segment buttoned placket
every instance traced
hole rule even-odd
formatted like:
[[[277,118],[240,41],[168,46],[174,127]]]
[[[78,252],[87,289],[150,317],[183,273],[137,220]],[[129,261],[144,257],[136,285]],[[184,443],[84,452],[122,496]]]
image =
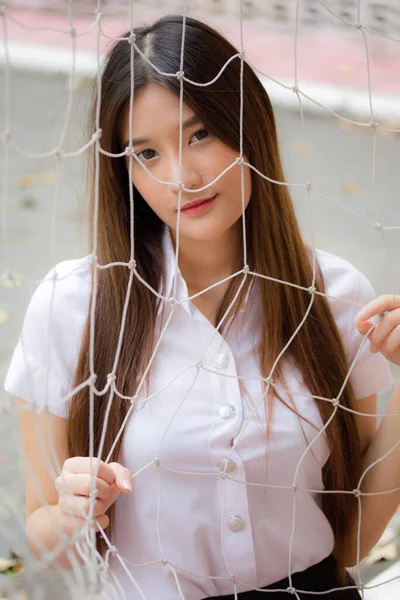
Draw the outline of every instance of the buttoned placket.
[[[219,474],[218,489],[221,520],[218,525],[221,532],[221,553],[223,544],[227,565],[227,574],[231,574],[239,581],[257,581],[256,562],[251,524],[244,465],[237,451],[233,447],[240,432],[243,416],[243,405],[234,356],[227,342],[198,308],[188,298],[188,289],[178,267],[177,272],[176,299],[191,317],[199,322],[202,348],[208,348],[202,362],[208,372],[209,385],[205,397],[214,403],[214,417],[209,436],[209,450],[211,459]],[[164,250],[168,250],[167,261],[167,297],[173,289],[174,259],[171,253],[171,240],[165,240]],[[248,588],[238,586],[238,591],[246,591]],[[250,291],[250,287],[245,300],[246,305]],[[242,307],[238,313],[243,313],[246,308]],[[230,480],[230,475],[239,481]]]
[[[214,371],[209,374],[210,388],[214,404],[214,418],[209,437],[209,449],[212,460],[220,474],[218,485],[222,533],[221,543],[223,543],[229,572],[233,574],[237,580],[256,581],[256,565],[246,484],[237,482],[245,482],[246,478],[244,465],[234,445],[243,423],[243,405],[234,356],[228,344],[217,332],[207,352],[205,361],[207,369]],[[204,328],[203,343],[207,343],[215,331],[211,323],[207,322]],[[253,565],[250,573],[248,565]],[[243,573],[243,565],[247,566]]]

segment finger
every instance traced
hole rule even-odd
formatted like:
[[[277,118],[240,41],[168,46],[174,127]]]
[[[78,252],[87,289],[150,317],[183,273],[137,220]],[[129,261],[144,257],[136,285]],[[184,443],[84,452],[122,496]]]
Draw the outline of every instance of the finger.
[[[118,463],[114,462],[115,463],[109,463],[109,465],[113,470],[115,474],[115,484],[119,490],[126,493],[130,493],[132,490],[132,473],[128,468],[124,467]]]
[[[62,513],[60,517],[60,525],[63,531],[69,535],[72,535],[83,530],[85,526],[86,522],[84,519],[78,517],[70,516]],[[104,529],[108,528],[109,522],[109,517],[104,514],[96,517],[92,524],[95,532],[100,530],[96,523],[97,522]]]
[[[380,350],[384,345],[386,340],[391,333],[400,323],[400,308],[395,310],[391,311],[384,315],[369,336],[371,342],[375,348]]]
[[[388,295],[382,295],[375,299],[370,302],[362,308],[355,318],[355,323],[362,321],[366,321],[373,317],[382,313],[387,310],[391,310],[395,309],[400,308],[400,296]]]
[[[58,503],[63,513],[69,516],[74,516],[84,518],[89,514],[91,504],[89,498],[82,496],[75,496],[71,494],[70,495],[66,494],[66,495],[61,496]],[[108,507],[106,507],[104,502],[100,500],[94,500],[93,516],[95,517],[105,513]]]
[[[108,527],[110,520],[108,516],[109,515],[104,514],[97,517],[96,518],[93,524],[94,530],[96,531],[100,531],[99,526],[98,528],[97,523],[103,528],[101,529],[105,529]]]
[[[55,480],[55,485],[57,490],[60,494],[69,492],[78,495],[87,496],[91,493],[92,487],[91,482],[93,478],[90,474],[82,473],[72,473],[67,471],[65,472]],[[109,495],[111,486],[101,478],[97,477],[94,481],[93,488],[97,490],[96,496],[100,499],[105,500]]]
[[[89,457],[73,457],[67,459],[64,463],[63,470],[77,474],[82,473],[95,473],[98,465],[97,476],[110,485],[115,481],[115,474],[112,468],[104,462],[93,457],[92,462]],[[91,467],[91,462],[92,464],[92,470]]]
[[[371,329],[374,325],[375,324],[370,321],[359,321],[356,325],[358,330],[360,334],[365,335],[369,333]]]
[[[386,358],[398,364],[400,360],[400,324],[398,324],[392,331],[385,341],[385,342],[381,350],[384,354]]]

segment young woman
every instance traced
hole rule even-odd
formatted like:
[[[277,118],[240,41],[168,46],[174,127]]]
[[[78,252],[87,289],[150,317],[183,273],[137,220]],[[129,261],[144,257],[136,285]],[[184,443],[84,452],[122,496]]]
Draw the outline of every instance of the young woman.
[[[374,336],[372,344],[398,362],[398,351],[383,346],[399,313],[387,298],[369,306],[357,329],[354,320],[361,307],[375,299],[371,283],[348,262],[318,250],[314,276],[314,254],[302,241],[281,166],[273,111],[263,86],[246,62],[243,73],[243,151],[240,155],[240,58],[234,48],[215,31],[194,19],[186,19],[183,70],[180,63],[183,17],[168,16],[119,40],[109,54],[102,77],[100,96],[94,98],[91,134],[101,129],[98,178],[93,168],[91,212],[91,257],[61,262],[45,277],[31,300],[4,387],[18,397],[20,425],[30,476],[26,481],[27,538],[34,552],[55,551],[57,564],[69,568],[82,559],[74,544],[77,529],[82,531],[92,503],[98,551],[110,561],[112,585],[118,597],[197,600],[215,597],[253,599],[265,588],[273,599],[289,596],[293,589],[330,592],[330,600],[359,598],[354,581],[346,577],[345,567],[353,565],[376,543],[399,502],[398,494],[362,495],[398,487],[400,482],[396,452],[360,479],[365,470],[399,439],[397,420],[385,419],[376,433],[376,394],[393,383],[383,353],[372,352],[364,335]],[[91,495],[91,453],[99,457]],[[389,309],[374,331],[370,316]],[[33,404],[48,408],[36,417],[25,409]],[[180,95],[182,70],[184,74],[180,155]],[[394,394],[388,412],[398,412],[399,394]],[[135,102],[130,105],[132,71]],[[49,469],[49,459],[61,468]],[[96,125],[96,102],[101,106]]]

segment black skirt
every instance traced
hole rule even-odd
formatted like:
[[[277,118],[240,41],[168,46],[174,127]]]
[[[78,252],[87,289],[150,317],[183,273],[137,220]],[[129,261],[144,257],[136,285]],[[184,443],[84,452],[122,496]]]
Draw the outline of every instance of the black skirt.
[[[296,589],[298,595],[301,600],[360,600],[360,594],[352,577],[347,574],[347,580],[344,587],[351,586],[355,586],[350,589],[345,589],[329,592],[329,590],[344,586],[338,580],[335,560],[331,555],[317,564],[312,566],[304,571],[292,574],[292,588]],[[243,592],[238,594],[239,600],[283,600],[296,599],[296,596],[290,592],[264,592],[254,590]],[[285,578],[262,589],[268,590],[281,589],[285,589],[289,587],[289,579]],[[234,600],[234,595],[215,596],[213,600]],[[306,592],[326,592],[326,594],[310,594]]]

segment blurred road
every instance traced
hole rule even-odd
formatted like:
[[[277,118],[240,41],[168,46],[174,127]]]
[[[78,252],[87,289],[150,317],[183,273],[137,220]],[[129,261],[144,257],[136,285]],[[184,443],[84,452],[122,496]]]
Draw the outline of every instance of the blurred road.
[[[310,181],[314,189],[334,200],[341,208],[322,198],[312,194],[311,208],[316,246],[350,260],[369,277],[378,293],[399,291],[400,253],[400,230],[380,232],[364,220],[400,227],[399,195],[400,191],[399,161],[400,155],[400,136],[393,134],[378,134],[376,142],[376,166],[375,191],[372,184],[373,132],[369,129],[346,125],[331,117],[306,115],[306,141],[299,114],[277,108],[276,112],[283,159],[288,182]],[[86,254],[84,163],[81,157],[63,161],[57,196],[55,157],[40,159],[26,158],[12,151],[6,166],[10,189],[5,199],[5,230],[7,234],[8,264],[3,246],[0,257],[0,274],[8,268],[21,277],[19,286],[13,288],[0,284],[0,381],[4,380],[8,363],[19,334],[27,304],[38,280],[58,261]],[[19,146],[30,151],[44,151],[57,146],[67,101],[67,81],[65,77],[14,72],[12,78],[12,136]],[[14,408],[1,387],[0,452],[0,557],[13,548],[23,548],[22,531],[12,515],[16,513],[23,515],[23,470]],[[89,81],[83,78],[76,81],[73,115],[65,146],[66,150],[78,149],[86,139],[83,133],[89,92]],[[293,188],[293,198],[306,240],[310,240],[307,194],[303,189]],[[4,119],[4,103],[0,96],[0,118]],[[53,239],[51,235],[53,217],[55,222]],[[0,156],[3,166],[5,158],[3,149]],[[0,89],[5,85],[0,74]],[[0,130],[4,129],[4,122],[0,121]],[[363,217],[354,216],[349,210]]]

